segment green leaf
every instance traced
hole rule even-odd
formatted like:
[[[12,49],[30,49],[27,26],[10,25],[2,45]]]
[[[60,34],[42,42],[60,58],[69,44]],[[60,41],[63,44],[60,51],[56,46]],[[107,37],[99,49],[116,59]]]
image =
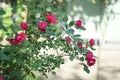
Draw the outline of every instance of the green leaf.
[[[5,54],[2,52],[1,51],[0,56],[3,60],[9,61],[10,59],[10,57]]]
[[[75,35],[73,36],[75,37],[81,37],[81,35],[77,34]]]
[[[0,15],[4,15],[6,12],[2,9],[0,7]]]
[[[52,75],[56,75],[56,72],[54,71],[52,71]]]
[[[10,25],[11,30],[16,34],[17,33],[14,26],[12,25]]]
[[[33,72],[31,72],[32,77],[35,78],[35,76]]]
[[[84,61],[84,57],[80,57],[79,61],[80,59],[80,61]]]
[[[35,19],[35,16],[34,15],[30,15],[31,20],[32,19]]]
[[[90,73],[90,71],[87,66],[84,66],[84,71],[88,73]]]
[[[7,32],[7,28],[3,25],[1,26],[4,31]]]
[[[80,64],[84,66],[84,68],[83,68],[86,73],[90,73],[90,71],[87,65],[83,63]]]
[[[83,26],[79,27],[80,29],[85,31],[87,29]]]
[[[68,21],[68,19],[67,15],[65,15],[62,20],[66,22]]]
[[[69,26],[73,26],[75,23],[76,22],[72,21],[69,23]]]
[[[74,60],[74,56],[72,55],[71,54],[69,58],[72,62]]]
[[[93,50],[97,50],[94,48],[92,47],[94,46],[88,46]]]
[[[84,43],[84,41],[82,39],[78,38],[74,39],[78,42]]]
[[[70,29],[66,30],[66,33],[70,35],[70,34],[74,34],[74,30],[73,29]]]

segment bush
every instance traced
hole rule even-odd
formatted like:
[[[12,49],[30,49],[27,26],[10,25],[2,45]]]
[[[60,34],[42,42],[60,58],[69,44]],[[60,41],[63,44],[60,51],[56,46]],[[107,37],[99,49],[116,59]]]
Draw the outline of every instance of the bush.
[[[60,14],[56,11],[56,8],[54,8],[57,4],[56,0],[50,1],[39,0],[35,1],[29,0],[24,0],[23,4],[27,6],[28,12],[27,16],[27,20],[26,22],[22,22],[19,24],[15,24],[11,25],[12,33],[7,32],[7,41],[10,43],[6,45],[0,45],[0,60],[1,66],[0,64],[1,73],[2,71],[1,76],[6,80],[25,80],[27,75],[31,75],[34,79],[35,77],[33,71],[38,71],[47,77],[47,73],[51,73],[54,75],[57,73],[54,71],[56,68],[60,68],[60,65],[65,63],[64,56],[68,56],[71,61],[75,59],[79,60],[80,64],[84,66],[84,70],[88,73],[90,72],[88,68],[88,66],[90,66],[94,65],[96,61],[91,50],[96,50],[92,47],[94,46],[94,41],[92,38],[90,41],[86,41],[82,39],[80,34],[75,34],[75,28],[80,31],[84,30],[85,31],[86,30],[82,24],[82,20],[72,21],[68,23],[67,24],[68,18],[66,15]]]

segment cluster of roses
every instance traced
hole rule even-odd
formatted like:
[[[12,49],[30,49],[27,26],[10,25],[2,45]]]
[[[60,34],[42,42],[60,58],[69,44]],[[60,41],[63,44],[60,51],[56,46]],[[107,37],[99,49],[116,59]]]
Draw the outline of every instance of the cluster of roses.
[[[42,21],[38,23],[38,30],[42,31],[40,32],[45,32],[45,28],[47,28],[48,24],[48,23],[52,23],[55,24],[56,22],[56,18],[54,14],[48,14],[47,13],[46,18],[48,22],[44,22]],[[25,41],[26,37],[25,33],[23,32],[16,34],[14,39],[8,39],[9,43],[12,43],[10,44],[16,45],[20,44]],[[28,28],[28,24],[24,22],[23,21],[20,25],[20,27],[22,30],[26,30]]]
[[[87,60],[87,65],[90,66],[94,65],[96,61],[96,59],[94,57],[92,52],[90,51],[89,51],[86,56]],[[82,21],[81,20],[77,20],[75,23],[76,28],[78,28],[82,26]],[[72,41],[71,37],[69,36],[64,37],[66,38],[66,44],[68,44],[69,45]],[[89,41],[89,45],[92,46],[96,43],[95,42],[94,39],[90,39]],[[81,42],[77,42],[78,47],[81,49],[82,49],[83,45]],[[85,47],[88,48],[88,46]]]
[[[96,59],[94,57],[92,52],[90,51],[89,51],[86,56],[87,60],[87,65],[90,66],[94,65],[96,61]],[[65,37],[67,38],[66,44],[70,44],[72,42],[72,38],[71,40],[70,36]],[[92,46],[95,44],[94,40],[92,39],[89,40],[89,45]],[[83,46],[81,42],[77,42],[78,47],[79,47],[81,50]],[[86,47],[87,49],[87,46]]]
[[[48,21],[44,22],[46,21],[40,21],[38,24],[38,30],[40,30],[40,32],[44,33],[46,28],[49,26],[47,25],[51,23],[56,24],[57,20],[56,21],[56,16],[53,14],[47,14],[46,16],[46,20]],[[26,38],[26,36],[24,32],[20,32],[22,33],[16,34],[14,39],[8,39],[9,43],[14,44],[12,45],[17,45],[23,42],[24,42],[24,41]],[[87,58],[87,65],[90,66],[94,65],[96,61],[94,57],[93,58],[93,53],[90,51],[89,51],[86,56]],[[28,28],[28,24],[24,22],[20,24],[20,28],[23,30],[26,30]],[[77,20],[75,23],[76,28],[78,28],[82,27],[82,21],[81,20]],[[69,44],[67,45],[71,44],[72,40],[70,36],[66,36],[65,39],[66,37],[66,44]],[[94,41],[93,39],[90,39],[89,44],[91,46],[93,46],[95,42]],[[81,42],[77,42],[78,47],[81,49],[82,49],[83,45]],[[86,47],[87,49],[87,46]]]

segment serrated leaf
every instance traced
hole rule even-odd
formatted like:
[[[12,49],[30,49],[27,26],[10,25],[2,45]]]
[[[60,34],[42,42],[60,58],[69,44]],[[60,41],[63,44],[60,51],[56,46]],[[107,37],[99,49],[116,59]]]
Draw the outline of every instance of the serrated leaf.
[[[80,29],[85,31],[87,29],[83,26],[79,27]]]
[[[69,24],[69,26],[73,26],[75,22],[73,21],[72,20]]]
[[[73,29],[69,29],[65,31],[67,32],[65,33],[70,34],[74,34],[74,30]]]

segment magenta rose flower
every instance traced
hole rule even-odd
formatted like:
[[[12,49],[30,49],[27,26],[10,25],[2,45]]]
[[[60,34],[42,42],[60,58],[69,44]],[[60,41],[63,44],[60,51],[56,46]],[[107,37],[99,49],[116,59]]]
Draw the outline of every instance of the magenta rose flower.
[[[71,37],[69,36],[64,37],[66,38],[66,44],[70,44],[72,41]]]
[[[23,21],[20,25],[20,26],[22,30],[26,30],[28,28],[28,24],[24,22]]]
[[[82,43],[81,42],[77,42],[78,47],[81,49],[82,47]]]
[[[46,16],[48,23],[54,23],[55,25],[56,21],[56,18],[54,14],[47,14]]]
[[[20,33],[15,35],[15,41],[19,43],[25,42],[24,41],[26,38],[26,36],[24,32],[22,32]]]
[[[96,63],[96,59],[92,58],[93,59],[87,60],[87,65],[90,66],[94,65]]]
[[[86,56],[88,60],[92,59],[93,57],[93,53],[90,51],[89,51]]]
[[[82,21],[81,20],[77,20],[75,24],[77,28],[78,27],[81,27],[82,25]]]
[[[47,22],[39,22],[38,24],[38,28],[41,32],[45,32],[45,28],[47,27]]]
[[[89,42],[90,46],[93,46],[95,43],[94,39],[90,39]]]
[[[0,80],[4,80],[2,76],[0,76]]]

